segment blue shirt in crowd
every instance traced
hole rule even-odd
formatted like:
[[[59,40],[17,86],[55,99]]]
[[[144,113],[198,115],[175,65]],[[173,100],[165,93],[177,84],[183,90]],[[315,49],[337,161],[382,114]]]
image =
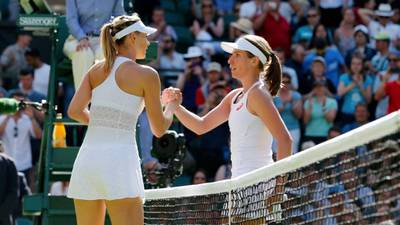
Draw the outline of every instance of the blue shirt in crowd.
[[[327,78],[332,81],[332,82],[335,86],[337,88],[339,82],[340,68],[344,63],[344,59],[340,52],[338,51],[336,47],[330,47],[325,50],[324,58],[326,62],[326,71],[325,73]],[[305,57],[303,65],[304,71],[310,71],[312,62],[317,55],[316,51],[312,51]]]
[[[300,127],[299,121],[297,117],[294,115],[293,110],[293,103],[297,102],[297,101],[301,100],[301,94],[295,91],[292,91],[292,101],[285,104],[284,111],[280,112],[280,114],[285,124],[289,131],[290,130],[299,129]],[[278,95],[277,97],[273,98],[274,103],[277,108],[281,108],[283,103],[282,103],[281,99]]]
[[[362,94],[361,91],[357,85],[355,85],[353,89],[349,90],[342,98],[343,98],[343,103],[342,107],[341,112],[348,114],[354,114],[356,106],[359,103],[366,103],[366,100]],[[345,87],[349,86],[353,81],[351,76],[347,74],[344,74],[340,76],[340,82],[344,84]],[[363,86],[364,90],[370,87],[372,92],[372,86],[373,82],[370,76],[365,76]]]
[[[70,34],[72,34],[78,41],[84,37],[88,34],[99,35],[102,26],[111,20],[112,16],[117,16],[124,15],[125,13],[122,0],[66,0],[66,20],[69,30]]]
[[[314,96],[312,99],[313,103],[311,115],[309,121],[306,125],[305,134],[305,136],[314,137],[326,137],[328,134],[329,129],[333,126],[333,123],[327,121],[324,114],[324,110],[322,105]],[[337,102],[334,98],[327,97],[326,100],[325,107],[325,111],[336,110],[337,110],[338,107]],[[306,100],[304,104],[304,110],[308,109],[309,105],[309,100]]]

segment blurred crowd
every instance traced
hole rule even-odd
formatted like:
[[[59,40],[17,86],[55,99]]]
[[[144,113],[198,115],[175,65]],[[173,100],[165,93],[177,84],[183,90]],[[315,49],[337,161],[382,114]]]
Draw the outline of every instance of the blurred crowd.
[[[234,41],[243,34],[256,34],[265,38],[279,57],[282,64],[282,88],[274,102],[293,138],[292,155],[400,109],[400,2],[393,0],[252,0],[248,1],[234,0],[154,0],[148,1],[138,0],[133,2],[133,7],[145,23],[159,30],[148,39],[158,42],[158,58],[148,63],[159,71],[163,87],[175,86],[182,90],[184,106],[195,114],[204,115],[215,107],[230,90],[240,87],[240,83],[232,79],[227,61],[228,55],[224,54],[219,45],[221,41]],[[126,1],[118,0],[111,1],[67,0],[65,5],[66,23],[70,34],[65,41],[63,49],[66,58],[71,60],[71,82],[61,81],[57,88],[57,96],[61,106],[58,111],[64,112],[74,92],[88,68],[103,57],[99,47],[99,37],[101,26],[115,16],[127,13]],[[4,49],[0,49],[0,69],[1,77],[0,96],[39,101],[48,97],[50,67],[42,57],[41,46],[31,46],[33,34],[21,30],[16,33],[16,40]],[[176,122],[173,128],[185,134],[188,151],[184,165],[184,175],[174,185],[194,184],[230,178],[229,128],[227,124],[199,137]],[[17,170],[25,175],[28,184],[33,190],[35,177],[33,172],[38,160],[43,114],[28,109],[9,116],[0,115],[0,133],[5,152],[15,163]],[[139,120],[140,146],[144,170],[149,175],[160,167],[158,160],[150,155],[152,136],[144,111]],[[2,21],[15,21],[19,10],[16,1],[10,0],[0,5]],[[63,194],[67,189],[65,184],[58,184],[56,193]]]

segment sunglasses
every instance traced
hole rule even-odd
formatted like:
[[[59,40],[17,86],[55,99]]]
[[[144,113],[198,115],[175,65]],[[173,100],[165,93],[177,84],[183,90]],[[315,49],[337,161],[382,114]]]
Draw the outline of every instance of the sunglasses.
[[[285,84],[290,84],[292,82],[289,80],[285,80],[281,82]]]
[[[211,4],[204,4],[203,3],[202,8],[211,8],[214,6]]]
[[[396,62],[400,60],[397,58],[389,58],[388,60],[391,62]]]
[[[173,41],[170,39],[166,39],[168,40],[163,40],[164,43],[171,43]]]
[[[317,17],[319,15],[315,14],[311,14],[307,15],[308,18]]]

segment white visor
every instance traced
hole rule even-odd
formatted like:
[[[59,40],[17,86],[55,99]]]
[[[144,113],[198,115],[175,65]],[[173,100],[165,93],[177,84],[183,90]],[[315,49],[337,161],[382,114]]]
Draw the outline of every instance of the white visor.
[[[150,27],[144,25],[142,21],[138,21],[131,25],[118,32],[114,35],[114,39],[120,39],[125,36],[133,32],[137,31],[142,33],[146,33],[147,35],[148,36],[152,34],[157,31],[157,29]]]
[[[255,46],[247,40],[245,38],[241,37],[235,42],[223,42],[221,43],[221,47],[224,51],[228,53],[232,53],[235,50],[240,50],[247,51],[251,53],[255,56],[259,58],[260,61],[264,64],[266,64],[267,60],[265,55],[263,54],[261,50],[260,50]]]

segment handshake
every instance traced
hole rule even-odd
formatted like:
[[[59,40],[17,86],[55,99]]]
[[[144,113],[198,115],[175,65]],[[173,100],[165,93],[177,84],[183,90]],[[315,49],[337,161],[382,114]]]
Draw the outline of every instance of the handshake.
[[[182,102],[182,94],[179,88],[170,87],[168,88],[167,88],[162,91],[161,100],[161,104],[167,108],[168,108],[173,111],[175,111],[177,108]]]

